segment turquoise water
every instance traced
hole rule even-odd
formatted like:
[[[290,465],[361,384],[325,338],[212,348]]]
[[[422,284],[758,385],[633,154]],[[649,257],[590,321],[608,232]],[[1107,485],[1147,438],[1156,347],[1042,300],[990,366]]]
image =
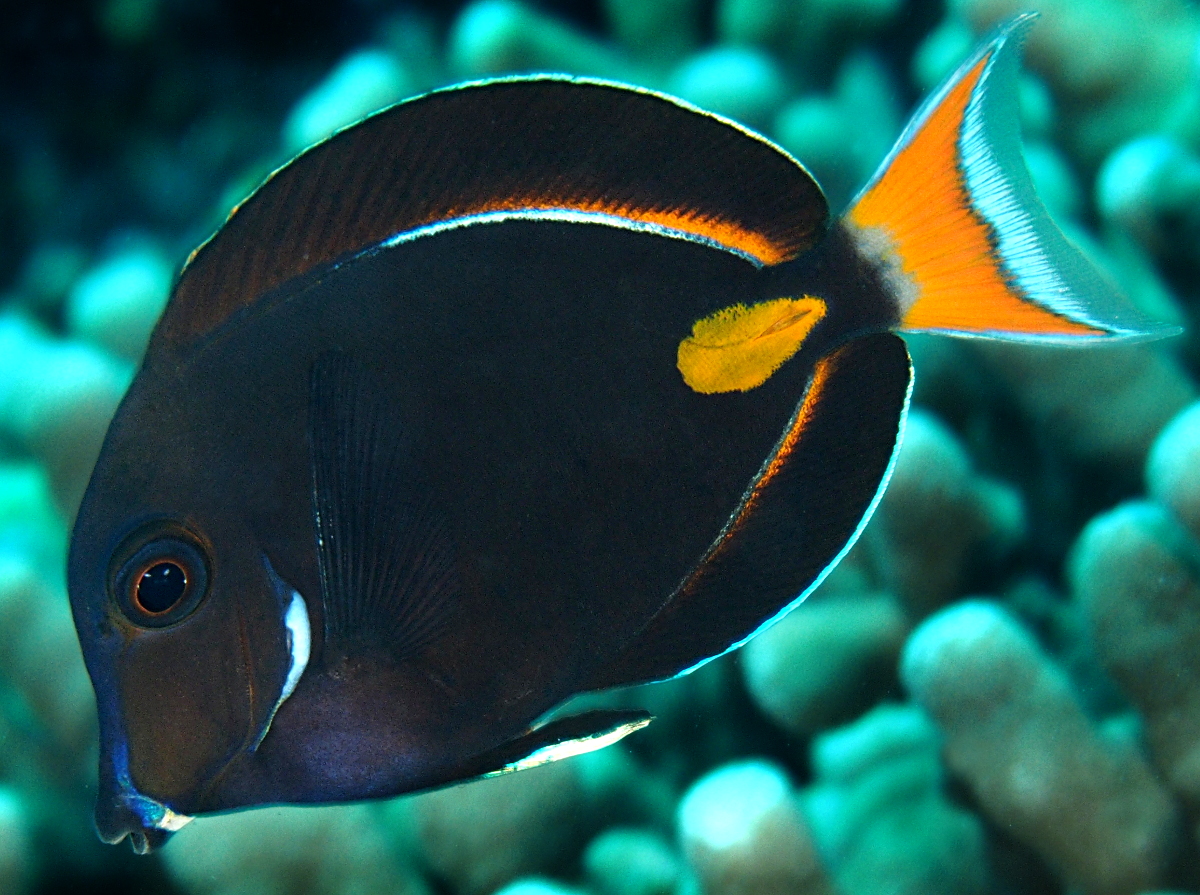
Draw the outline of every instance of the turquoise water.
[[[1194,335],[1200,270],[1200,6],[1186,0],[926,3],[915,0],[618,0],[581,6],[484,0],[464,7],[357,2],[274,7],[158,0],[110,0],[14,14],[0,44],[0,480],[0,892],[490,893],[505,888],[618,895],[794,893],[1200,893],[1200,353]],[[514,71],[568,71],[661,89],[761,130],[808,166],[839,210],[876,168],[914,106],[996,22],[1033,7],[1043,13],[1028,42],[1020,102],[1028,167],[1050,213],[1148,315],[1185,326],[1184,336],[1144,345],[1077,351],[915,336],[916,402],[889,491],[858,545],[807,604],[745,648],[681,680],[597,700],[652,709],[658,720],[617,747],[519,774],[393,802],[317,809],[272,808],[195,821],[151,858],[99,844],[90,827],[96,763],[95,706],[72,626],[62,573],[68,528],[110,416],[131,378],[181,262],[255,183],[298,150],[379,107],[440,85]]]

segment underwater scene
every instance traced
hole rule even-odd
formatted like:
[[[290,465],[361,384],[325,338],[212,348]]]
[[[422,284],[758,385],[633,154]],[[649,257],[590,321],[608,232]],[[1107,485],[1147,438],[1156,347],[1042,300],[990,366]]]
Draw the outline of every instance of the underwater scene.
[[[333,0],[74,0],[11,6],[0,30],[0,895],[76,892],[211,895],[1159,895],[1200,892],[1200,3],[1190,0]],[[377,110],[441,87],[503,75],[555,72],[629,84],[670,95],[763,134],[802,163],[821,187],[836,221],[884,161],[919,103],[1000,27],[1029,11],[1016,99],[1026,167],[1051,219],[1144,318],[1173,328],[1168,338],[1066,346],[904,333],[915,373],[902,442],[860,537],[803,603],[745,644],[673,680],[582,694],[567,708],[624,720],[607,732],[583,731],[573,757],[420,794],[318,807],[272,806],[188,819],[131,788],[127,753],[114,766],[129,805],[169,843],[145,856],[96,837],[100,724],[72,613],[66,570],[71,532],[111,419],[134,378],[182,266],[258,184],[299,152]],[[137,683],[150,702],[205,665],[204,644],[186,663],[160,652]],[[251,750],[258,748],[309,660],[289,608],[287,683]],[[124,470],[131,481],[178,446],[159,432]],[[335,362],[328,375],[333,398],[354,392]],[[785,328],[826,307],[816,300],[789,310]],[[695,324],[738,325],[743,307]],[[160,748],[152,760],[170,768],[176,756]],[[214,679],[229,654],[211,651]]]

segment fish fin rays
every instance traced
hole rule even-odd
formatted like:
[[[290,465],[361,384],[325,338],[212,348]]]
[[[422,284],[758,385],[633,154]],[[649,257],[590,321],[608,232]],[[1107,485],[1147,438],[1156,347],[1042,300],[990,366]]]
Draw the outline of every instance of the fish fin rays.
[[[364,369],[343,352],[326,352],[315,361],[311,369],[308,432],[313,484],[314,517],[324,612],[324,652],[352,653],[363,650],[380,650],[398,660],[414,655],[437,636],[457,604],[459,591],[452,540],[410,464],[409,440]]]
[[[596,750],[612,744],[649,724],[653,716],[642,710],[593,710],[548,721],[454,768],[447,776],[444,785],[478,778],[499,776]]]
[[[270,291],[298,276],[401,235],[452,222],[549,214],[648,229],[711,243],[765,265],[788,259],[816,242],[827,224],[827,205],[820,189],[802,166],[776,146],[734,124],[658,94],[619,85],[563,77],[545,76],[494,80],[434,92],[377,113],[308,150],[270,176],[191,257],[182,274],[152,344],[177,353]]]
[[[818,363],[806,395],[788,429],[726,529],[697,568],[611,664],[599,670],[587,688],[598,689],[670,678],[683,674],[740,645],[785,614],[817,585],[856,539],[886,485],[910,395],[911,367],[904,341],[892,334],[875,334],[849,342]]]
[[[1169,335],[1176,329],[1147,319],[1122,297],[1112,283],[1062,234],[1037,196],[1021,152],[1017,103],[1020,45],[1035,16],[1019,16],[1000,28],[925,102],[875,176],[847,211],[845,221],[863,253],[878,261],[897,301],[900,329],[1043,342],[1075,342],[1094,338],[1137,340]]]

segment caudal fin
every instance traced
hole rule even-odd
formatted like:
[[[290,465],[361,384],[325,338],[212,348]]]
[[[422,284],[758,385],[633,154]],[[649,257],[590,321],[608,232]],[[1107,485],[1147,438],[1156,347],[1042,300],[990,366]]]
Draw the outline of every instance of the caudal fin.
[[[1024,14],[999,28],[922,106],[878,171],[848,211],[844,222],[863,253],[878,259],[899,306],[900,329],[1041,342],[1073,342],[1097,339],[1143,340],[1174,334],[1179,328],[1152,321],[1133,308],[1107,279],[1061,233],[1038,198],[1021,155],[1017,101],[1020,43],[1036,16]]]

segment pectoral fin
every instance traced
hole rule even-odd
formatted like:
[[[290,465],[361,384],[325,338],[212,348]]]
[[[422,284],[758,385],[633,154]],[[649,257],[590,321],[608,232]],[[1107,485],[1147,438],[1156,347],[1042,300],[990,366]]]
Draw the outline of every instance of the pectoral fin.
[[[346,654],[377,648],[402,661],[420,651],[439,634],[455,607],[459,591],[453,543],[411,456],[411,437],[365,369],[344,353],[331,351],[317,359],[310,374],[309,435],[313,480],[313,507],[324,609],[324,651]]]

